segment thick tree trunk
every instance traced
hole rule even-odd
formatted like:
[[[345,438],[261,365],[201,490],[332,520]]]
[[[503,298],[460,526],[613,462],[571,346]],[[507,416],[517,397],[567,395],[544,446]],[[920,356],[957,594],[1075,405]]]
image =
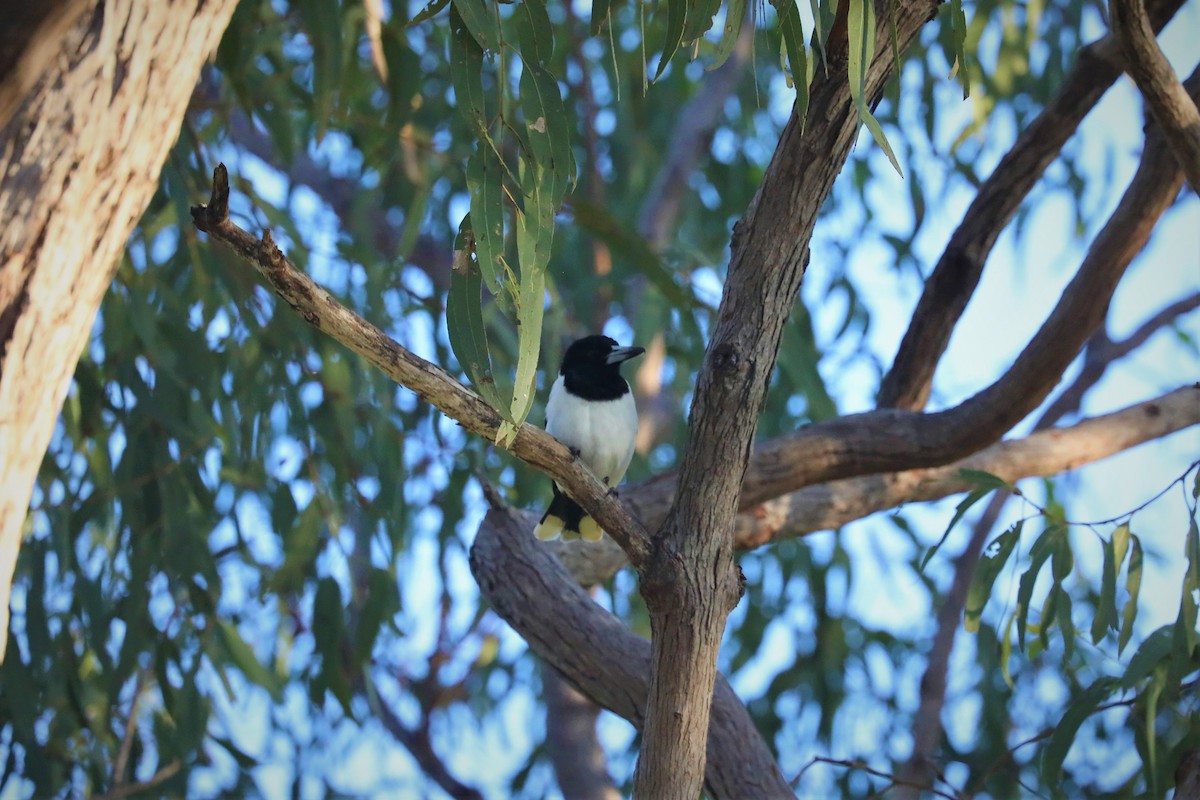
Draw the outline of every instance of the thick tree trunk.
[[[0,262],[0,661],[6,645],[11,582],[33,483],[74,368],[127,238],[154,193],[161,167],[174,141],[199,71],[229,22],[236,0],[50,0],[39,13],[16,13],[17,3],[5,3],[0,32]]]

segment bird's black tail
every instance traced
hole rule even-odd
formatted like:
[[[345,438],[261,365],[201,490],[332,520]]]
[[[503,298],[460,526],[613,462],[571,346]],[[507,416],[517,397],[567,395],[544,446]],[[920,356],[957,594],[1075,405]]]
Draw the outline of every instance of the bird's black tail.
[[[593,518],[587,515],[579,505],[559,489],[557,484],[553,484],[554,497],[535,530],[535,535],[542,540],[550,540],[561,534],[563,540],[572,540],[582,538],[587,541],[598,541],[602,538],[603,532]]]

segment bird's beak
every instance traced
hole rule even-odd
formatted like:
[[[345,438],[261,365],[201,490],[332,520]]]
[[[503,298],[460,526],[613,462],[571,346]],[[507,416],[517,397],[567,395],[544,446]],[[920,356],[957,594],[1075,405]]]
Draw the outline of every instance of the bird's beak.
[[[641,347],[622,347],[613,349],[606,359],[606,363],[610,365],[618,364],[640,355],[646,351]]]

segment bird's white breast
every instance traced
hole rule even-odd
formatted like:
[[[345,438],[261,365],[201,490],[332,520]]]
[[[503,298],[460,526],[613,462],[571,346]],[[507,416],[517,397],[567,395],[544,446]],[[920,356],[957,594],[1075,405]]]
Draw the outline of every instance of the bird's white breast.
[[[588,401],[571,394],[566,390],[561,374],[552,387],[547,405],[547,431],[561,442],[580,451],[581,457],[597,477],[615,487],[623,477],[632,458],[638,424],[636,408],[632,394],[628,393],[615,400],[599,401]]]

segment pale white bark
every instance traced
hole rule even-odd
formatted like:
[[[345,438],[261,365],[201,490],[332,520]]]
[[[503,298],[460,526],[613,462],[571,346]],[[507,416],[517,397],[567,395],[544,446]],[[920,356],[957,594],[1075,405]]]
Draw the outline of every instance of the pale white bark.
[[[199,72],[227,25],[237,0],[94,0],[66,26],[42,26],[34,35],[52,38],[30,43],[16,65],[0,77],[10,115],[0,132],[0,300],[0,632],[0,661],[7,641],[8,605],[12,578],[33,484],[78,358],[130,232],[155,191],[160,170],[174,141]],[[30,85],[28,59],[36,57],[45,67]]]

